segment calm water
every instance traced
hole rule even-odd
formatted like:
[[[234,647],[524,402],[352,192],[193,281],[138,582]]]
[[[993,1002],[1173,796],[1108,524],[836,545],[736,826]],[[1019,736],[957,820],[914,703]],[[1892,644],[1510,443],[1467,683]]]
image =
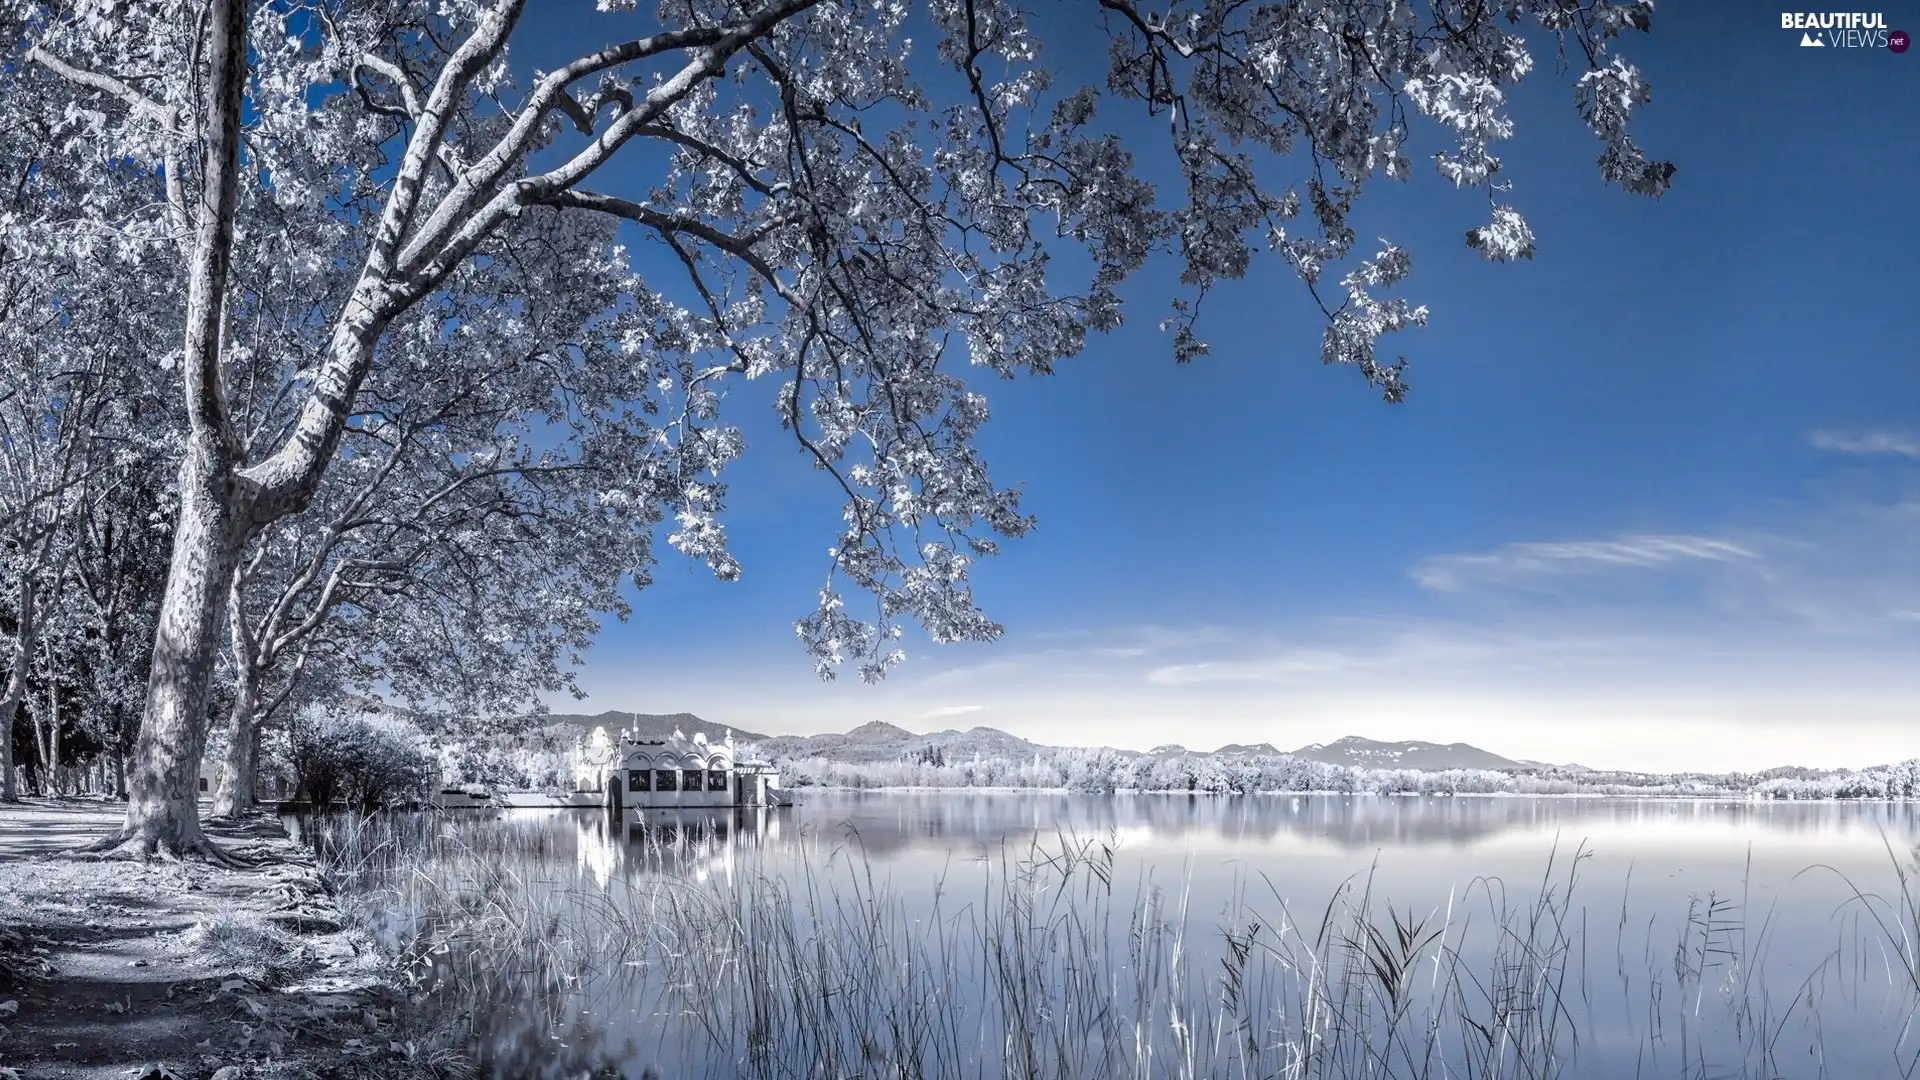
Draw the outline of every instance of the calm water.
[[[747,1075],[818,1076],[817,1062],[750,1067],[726,1024],[693,1016],[684,951],[694,947],[660,897],[696,896],[720,909],[768,880],[792,890],[773,916],[808,944],[851,990],[793,988],[793,994],[947,994],[935,1012],[966,1017],[946,1039],[946,1074],[994,1076],[1008,1072],[1010,1006],[972,1003],[994,979],[990,949],[916,954],[963,974],[899,974],[887,966],[915,941],[958,942],[953,927],[998,903],[992,890],[1040,852],[1075,846],[1094,852],[1110,913],[1090,934],[1114,986],[1137,976],[1145,989],[1114,993],[1119,1012],[1152,1013],[1167,998],[1168,1018],[1139,1023],[1178,1041],[1198,1024],[1175,1006],[1220,1010],[1250,994],[1221,975],[1235,928],[1310,938],[1330,910],[1360,910],[1392,940],[1390,911],[1442,932],[1418,957],[1405,994],[1416,1013],[1444,991],[1435,951],[1449,948],[1488,1015],[1510,1014],[1495,976],[1556,940],[1563,988],[1554,999],[1567,1044],[1498,1072],[1523,1076],[1900,1076],[1914,1061],[1911,916],[1902,912],[1898,873],[1920,841],[1920,812],[1910,805],[1508,798],[1074,796],[1045,794],[801,794],[791,810],[612,818],[595,811],[469,812],[398,821],[389,845],[438,854],[404,886],[369,872],[366,887],[394,887],[395,933],[418,932],[426,909],[456,893],[505,911],[505,890],[518,889],[546,958],[519,962],[505,946],[453,942],[435,972],[448,1010],[468,1017],[485,1056],[500,1075],[530,1076]],[[1131,1062],[1138,1075],[1276,1075],[1205,1047]],[[1303,1075],[1483,1076],[1469,1061],[1394,1056],[1299,1072]],[[1147,985],[1137,913],[1148,909],[1180,931],[1169,982]],[[841,919],[846,908],[887,914],[885,947],[860,960]],[[774,963],[775,939],[740,930],[732,964]],[[1035,886],[1047,903],[1092,906],[1085,870],[1068,889]],[[1040,1010],[1078,1008],[1070,975],[1041,991]],[[1541,935],[1538,897],[1568,895],[1558,933]],[[1358,1024],[1375,1023],[1399,1000],[1381,990]],[[1267,978],[1281,984],[1297,970],[1268,956]],[[839,1014],[817,1023],[860,1026]]]

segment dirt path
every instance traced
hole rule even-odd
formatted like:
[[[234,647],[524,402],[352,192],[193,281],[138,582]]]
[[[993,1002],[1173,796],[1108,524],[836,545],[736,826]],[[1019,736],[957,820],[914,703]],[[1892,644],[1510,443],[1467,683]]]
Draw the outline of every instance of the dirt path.
[[[405,1071],[406,1044],[397,1040],[382,977],[385,966],[364,934],[350,926],[316,871],[310,853],[289,839],[275,819],[259,815],[238,826],[209,825],[206,832],[230,850],[255,860],[258,868],[229,870],[198,863],[90,862],[65,853],[118,823],[123,812],[101,801],[35,801],[0,808],[0,1080],[10,1080],[9,1067],[23,1080],[128,1080],[161,1065],[180,1080],[383,1076]]]

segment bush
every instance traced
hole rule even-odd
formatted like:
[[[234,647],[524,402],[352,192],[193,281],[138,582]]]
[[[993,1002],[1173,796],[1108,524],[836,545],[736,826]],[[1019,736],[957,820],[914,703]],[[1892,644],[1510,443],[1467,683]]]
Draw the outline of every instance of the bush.
[[[341,802],[365,812],[424,800],[440,776],[437,762],[423,747],[418,733],[396,721],[358,716],[329,716],[294,725],[289,735],[289,757],[301,791],[316,808]]]

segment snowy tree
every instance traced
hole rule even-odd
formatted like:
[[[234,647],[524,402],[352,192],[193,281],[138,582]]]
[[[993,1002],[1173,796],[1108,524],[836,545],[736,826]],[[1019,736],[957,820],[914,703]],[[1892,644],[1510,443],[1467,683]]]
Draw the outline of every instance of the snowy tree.
[[[265,528],[236,568],[228,614],[235,685],[214,812],[229,815],[247,808],[261,725],[269,721],[316,663],[362,694],[393,697],[412,715],[520,716],[537,707],[537,693],[574,690],[571,668],[599,628],[595,613],[628,614],[619,590],[624,575],[644,584],[654,527],[688,484],[682,470],[710,471],[734,451],[725,436],[710,439],[681,396],[667,409],[647,371],[600,335],[596,323],[630,279],[607,219],[573,218],[515,254],[525,274],[584,283],[563,294],[524,297],[458,296],[438,313],[452,333],[419,323],[405,345],[406,361],[374,369],[361,389],[337,459],[308,507]],[[291,413],[253,426],[258,438],[277,438],[298,419]],[[285,377],[248,378],[249,387],[283,387]],[[263,416],[281,404],[276,396],[251,411]],[[690,432],[701,457],[683,453]],[[653,413],[632,407],[652,395]]]
[[[365,813],[388,807],[415,805],[427,797],[438,778],[438,765],[419,732],[392,718],[321,714],[291,728],[286,753],[300,789],[315,806],[332,806],[336,800]]]
[[[0,597],[6,609],[8,675],[0,701],[0,733],[10,733],[37,662],[45,668],[49,689],[71,672],[71,644],[81,639],[73,589],[83,583],[98,549],[100,522],[115,515],[115,506],[136,504],[169,432],[153,369],[116,362],[156,327],[143,318],[140,288],[129,288],[104,266],[36,257],[12,224],[21,212],[39,205],[31,180],[36,171],[32,157],[0,163],[0,183],[13,192],[10,212],[0,211],[0,451]],[[42,765],[58,759],[59,724],[48,714],[59,710],[57,694],[34,713]],[[16,797],[11,738],[0,738],[0,800]],[[69,639],[58,649],[45,637],[50,623],[63,623]],[[0,144],[20,151],[18,133]]]
[[[145,699],[150,656],[171,543],[172,503],[162,439],[151,439],[141,455],[131,462],[109,498],[87,506],[79,524],[80,536],[73,566],[75,589],[74,608],[84,611],[89,625],[84,656],[79,659],[87,696],[80,715],[112,767],[112,789],[124,798],[127,755],[131,753]],[[140,431],[158,427],[164,436],[169,426],[143,422]]]
[[[506,57],[525,0],[375,0],[353,5],[18,0],[8,6],[23,46],[6,67],[8,121],[37,124],[55,136],[61,205],[26,222],[45,251],[88,245],[103,260],[177,248],[184,267],[177,366],[188,424],[171,570],[163,599],[123,841],[128,851],[205,851],[192,796],[233,571],[261,531],[312,503],[341,450],[369,376],[406,358],[405,337],[452,329],[438,311],[450,296],[529,297],[581,287],[522,274],[512,254],[577,215],[614,217],[656,245],[677,283],[634,282],[601,331],[709,421],[730,378],[773,380],[783,430],[844,497],[845,532],[834,542],[819,609],[797,627],[824,675],[851,656],[871,679],[897,660],[898,619],[914,619],[937,641],[992,638],[1000,629],[972,603],[971,563],[1030,527],[1014,491],[994,485],[973,441],[988,408],[960,372],[967,363],[998,376],[1045,372],[1121,322],[1120,283],[1156,251],[1179,259],[1185,289],[1165,321],[1178,360],[1206,353],[1195,322],[1202,298],[1266,248],[1293,268],[1327,313],[1322,359],[1353,366],[1391,401],[1403,395],[1402,362],[1376,355],[1381,336],[1424,321],[1425,309],[1386,294],[1408,275],[1408,253],[1387,242],[1366,258],[1347,216],[1369,180],[1410,175],[1405,149],[1415,117],[1432,119],[1454,144],[1435,158],[1444,181],[1489,196],[1488,223],[1467,237],[1489,259],[1526,258],[1536,241],[1496,180],[1509,89],[1533,67],[1519,19],[1531,19],[1574,65],[1577,110],[1602,142],[1601,174],[1630,191],[1659,194],[1672,168],[1647,160],[1626,134],[1629,115],[1648,95],[1637,71],[1608,50],[1615,35],[1647,24],[1649,2],[1433,0],[1419,8],[1338,0],[1282,5],[1180,0],[1155,13],[1129,0],[1085,0],[1081,25],[1108,45],[1107,76],[1096,85],[1055,87],[1027,12],[1011,0],[671,0],[652,16],[612,9],[604,29],[615,42],[523,80]],[[247,304],[232,269],[277,244],[309,263],[320,358],[285,385],[298,419],[280,440],[248,446],[237,431],[227,376],[237,350],[281,347],[227,332]],[[687,467],[672,505],[675,546],[731,574],[709,469]],[[634,143],[657,172],[647,191],[595,190],[605,163]],[[1129,145],[1104,124],[1132,109],[1164,120],[1165,144]],[[873,614],[857,617],[840,592],[842,581],[874,596]],[[727,456],[687,434],[681,452],[718,462]],[[1070,249],[1089,255],[1081,282],[1066,281]],[[1165,161],[1164,194],[1140,155]]]

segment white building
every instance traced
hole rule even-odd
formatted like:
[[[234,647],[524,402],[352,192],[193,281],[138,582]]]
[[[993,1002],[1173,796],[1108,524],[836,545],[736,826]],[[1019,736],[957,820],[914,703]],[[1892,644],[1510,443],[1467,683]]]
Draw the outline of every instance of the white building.
[[[648,739],[631,730],[621,732],[617,751],[603,729],[597,727],[582,748],[579,770],[583,779],[594,778],[592,788],[604,791],[607,804],[616,809],[784,805],[789,800],[780,790],[778,771],[769,764],[741,760],[730,731],[724,741],[710,744],[702,732],[689,737],[677,730],[667,739]]]

